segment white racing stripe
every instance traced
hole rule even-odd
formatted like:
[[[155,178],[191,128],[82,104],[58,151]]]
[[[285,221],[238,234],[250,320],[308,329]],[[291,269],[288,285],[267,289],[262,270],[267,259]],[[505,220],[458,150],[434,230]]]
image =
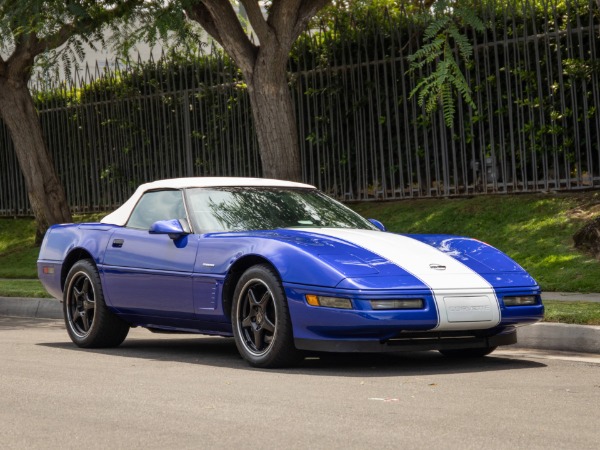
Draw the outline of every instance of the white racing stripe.
[[[493,288],[484,278],[459,261],[429,245],[409,237],[377,231],[366,230],[321,228],[309,231],[344,240],[376,254],[397,265],[417,278],[432,290],[438,312],[438,321],[437,330],[482,329],[494,327],[500,322],[500,310],[498,301]],[[445,270],[435,270],[435,266],[444,266]]]

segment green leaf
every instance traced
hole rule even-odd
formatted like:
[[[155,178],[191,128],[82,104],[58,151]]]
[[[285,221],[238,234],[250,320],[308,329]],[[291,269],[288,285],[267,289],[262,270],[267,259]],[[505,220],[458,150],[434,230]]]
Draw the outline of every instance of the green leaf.
[[[427,113],[432,114],[441,106],[446,125],[450,127],[453,123],[456,110],[456,102],[462,100],[475,110],[476,106],[472,98],[471,89],[460,66],[467,68],[473,52],[473,46],[463,30],[471,29],[477,32],[485,31],[485,25],[475,12],[467,6],[460,6],[457,1],[441,0],[434,3],[433,12],[423,16],[428,23],[423,34],[424,43],[421,48],[408,57],[409,67],[407,74],[417,71],[429,73],[424,76],[411,91],[409,98],[417,97],[419,105],[424,108]]]

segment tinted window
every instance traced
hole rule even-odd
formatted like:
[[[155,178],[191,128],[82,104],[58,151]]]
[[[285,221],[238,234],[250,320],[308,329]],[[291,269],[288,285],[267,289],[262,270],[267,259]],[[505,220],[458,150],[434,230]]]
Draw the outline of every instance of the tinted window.
[[[181,191],[177,190],[167,190],[163,191],[146,192],[137,204],[132,213],[127,224],[127,227],[143,229],[149,229],[153,223],[160,220],[181,219],[186,218],[185,210]]]
[[[346,207],[316,190],[305,189],[261,188],[243,187],[245,188],[196,188],[187,190],[189,212],[195,228],[201,232],[256,230],[296,227],[321,227],[375,229],[370,222]]]

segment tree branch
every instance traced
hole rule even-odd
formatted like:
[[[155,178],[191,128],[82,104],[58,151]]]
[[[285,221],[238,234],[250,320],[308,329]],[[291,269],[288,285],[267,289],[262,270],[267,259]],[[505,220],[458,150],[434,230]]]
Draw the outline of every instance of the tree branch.
[[[222,46],[224,46],[219,30],[215,23],[211,14],[204,4],[199,2],[199,3],[193,5],[186,8],[185,11],[188,18],[195,21],[214,39]]]
[[[246,35],[238,18],[229,0],[201,0],[189,6],[187,10],[189,17],[197,21],[211,36],[217,40],[234,60],[238,66],[243,72],[249,73],[252,69],[258,48],[252,43]]]
[[[273,0],[269,13],[268,22],[271,28],[275,30],[281,47],[289,50],[295,39],[292,41],[293,29],[297,19],[298,11],[302,2],[301,0]]]
[[[240,0],[246,11],[250,23],[260,42],[264,43],[272,31],[267,23],[264,18],[261,10],[258,1],[254,0]]]
[[[144,0],[127,0],[120,3],[113,9],[104,9],[94,16],[88,15],[82,18],[75,17],[72,22],[62,24],[56,31],[41,38],[32,30],[22,31],[18,29],[19,21],[14,21],[12,29],[15,43],[15,47],[12,53],[5,62],[3,71],[4,75],[14,79],[19,79],[25,82],[29,79],[35,58],[40,54],[46,51],[56,49],[66,43],[71,36],[88,34],[100,28],[111,21],[125,16],[143,4]]]
[[[14,37],[15,45],[13,52],[6,61],[5,68],[5,74],[8,78],[15,79],[20,79],[23,81],[28,80],[30,71],[33,66],[34,59],[36,55],[32,50],[32,49],[38,42],[37,36],[33,33],[28,34],[19,34]]]
[[[55,49],[67,42],[69,38],[75,34],[76,27],[73,23],[63,24],[60,29],[51,35],[47,36],[42,39],[36,39],[36,43],[32,46],[32,50],[36,56],[44,52],[45,51]]]
[[[45,51],[55,49],[67,42],[70,37],[79,34],[84,35],[100,28],[106,24],[132,11],[143,4],[143,0],[126,0],[110,10],[105,9],[99,14],[93,17],[89,16],[79,20],[75,19],[73,22],[64,24],[54,33],[38,40],[37,44],[32,49],[36,56]]]
[[[273,0],[269,16],[268,24],[277,31],[277,35],[281,45],[289,51],[291,47],[301,33],[305,30],[308,23],[313,16],[332,0]]]
[[[307,0],[301,2],[298,12],[296,22],[293,28],[293,33],[292,37],[293,43],[306,28],[310,19],[314,16],[332,0]]]

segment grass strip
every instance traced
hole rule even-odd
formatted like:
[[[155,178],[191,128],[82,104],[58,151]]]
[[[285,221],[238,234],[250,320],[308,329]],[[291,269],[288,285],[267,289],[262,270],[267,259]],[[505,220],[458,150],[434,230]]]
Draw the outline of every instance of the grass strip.
[[[36,279],[26,280],[21,279],[17,280],[9,280],[5,279],[0,281],[0,297],[16,297],[39,298],[51,298],[42,285],[40,281]]]
[[[544,301],[545,309],[545,313],[544,322],[554,322],[567,324],[590,325],[600,325],[600,303],[596,302],[582,302],[560,301]]]

